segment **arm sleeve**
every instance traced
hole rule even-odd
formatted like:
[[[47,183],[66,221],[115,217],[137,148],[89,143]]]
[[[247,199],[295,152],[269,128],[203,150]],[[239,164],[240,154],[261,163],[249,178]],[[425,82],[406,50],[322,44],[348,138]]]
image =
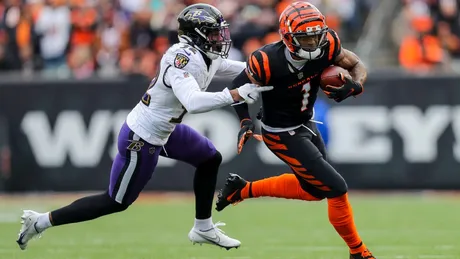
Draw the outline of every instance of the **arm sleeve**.
[[[219,68],[216,73],[217,76],[222,77],[229,79],[233,79],[237,76],[244,70],[246,66],[245,62],[236,61],[234,60],[222,59],[222,61]]]
[[[248,105],[247,103],[243,103],[233,106],[240,120],[241,121],[245,119],[251,119],[250,116],[249,112]],[[251,81],[247,75],[245,70],[243,70],[232,82],[232,87],[230,88],[235,89],[247,83],[251,83]]]
[[[220,92],[202,92],[198,84],[192,74],[186,71],[174,67],[170,67],[166,74],[166,79],[169,83],[175,95],[189,113],[201,113],[220,108],[232,104],[234,101],[228,89],[226,88]]]

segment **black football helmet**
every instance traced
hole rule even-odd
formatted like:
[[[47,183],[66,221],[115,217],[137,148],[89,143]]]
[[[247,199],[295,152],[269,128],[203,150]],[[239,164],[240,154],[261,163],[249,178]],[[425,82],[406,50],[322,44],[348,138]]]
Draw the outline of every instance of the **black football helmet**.
[[[179,14],[178,19],[179,25],[178,34],[180,39],[184,39],[188,43],[199,49],[211,59],[215,59],[220,56],[227,59],[231,44],[229,25],[225,20],[221,12],[213,6],[206,4],[195,4],[187,7]]]

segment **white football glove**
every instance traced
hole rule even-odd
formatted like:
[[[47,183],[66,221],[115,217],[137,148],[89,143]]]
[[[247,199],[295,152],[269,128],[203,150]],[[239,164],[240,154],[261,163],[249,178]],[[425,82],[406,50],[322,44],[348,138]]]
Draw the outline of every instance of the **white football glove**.
[[[269,91],[273,89],[275,87],[271,86],[260,86],[255,84],[249,83],[247,83],[237,88],[238,92],[239,95],[244,99],[246,103],[251,104],[253,104],[259,98],[259,94],[260,92]]]

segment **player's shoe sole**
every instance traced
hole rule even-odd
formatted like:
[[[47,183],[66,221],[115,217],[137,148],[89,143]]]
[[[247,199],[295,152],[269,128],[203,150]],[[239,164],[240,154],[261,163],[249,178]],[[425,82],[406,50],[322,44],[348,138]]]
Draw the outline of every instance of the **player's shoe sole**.
[[[249,183],[244,179],[236,174],[232,174],[230,173],[226,180],[224,188],[220,190],[217,197],[216,208],[217,211],[221,211],[229,205],[232,204],[236,204],[242,201],[241,194],[241,190]]]

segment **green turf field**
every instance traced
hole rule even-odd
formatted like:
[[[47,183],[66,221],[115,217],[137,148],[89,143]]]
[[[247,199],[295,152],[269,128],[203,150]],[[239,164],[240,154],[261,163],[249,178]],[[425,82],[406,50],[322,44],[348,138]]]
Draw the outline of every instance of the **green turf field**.
[[[223,229],[228,234],[243,241],[241,249],[228,251],[212,246],[194,246],[189,242],[187,235],[193,223],[193,204],[191,199],[155,202],[143,201],[123,213],[106,217],[87,223],[56,228],[47,230],[41,239],[30,242],[27,251],[21,251],[15,242],[20,225],[18,221],[14,222],[15,213],[19,218],[22,207],[39,210],[50,209],[70,201],[70,197],[53,200],[49,198],[39,200],[46,201],[47,206],[34,201],[18,199],[0,199],[0,259],[103,259],[107,258],[132,259],[253,259],[319,259],[348,258],[348,250],[327,220],[326,202],[317,203],[269,199],[249,200],[214,215],[214,221],[222,221],[228,224]],[[351,195],[356,221],[362,237],[377,258],[420,258],[425,259],[460,258],[460,197],[430,197],[415,195],[361,195]]]

